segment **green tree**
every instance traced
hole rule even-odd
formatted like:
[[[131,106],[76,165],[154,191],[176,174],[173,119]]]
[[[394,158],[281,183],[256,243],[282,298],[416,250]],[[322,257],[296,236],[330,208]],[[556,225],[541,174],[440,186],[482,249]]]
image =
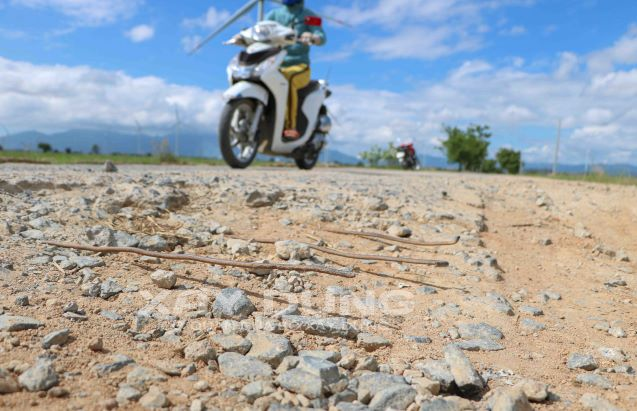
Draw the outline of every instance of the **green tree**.
[[[484,173],[498,173],[502,171],[498,168],[498,164],[496,160],[490,159],[485,159],[482,164],[480,171]]]
[[[100,154],[100,149],[99,145],[95,144],[93,144],[91,148],[91,154],[98,155]]]
[[[491,136],[489,126],[473,125],[464,130],[457,127],[448,126],[443,129],[447,135],[447,140],[442,143],[442,150],[445,154],[449,163],[457,163],[459,171],[465,170],[470,171],[480,171],[483,163],[486,159],[490,142],[488,140]]]
[[[496,153],[496,159],[502,169],[506,171],[510,174],[519,174],[522,165],[521,158],[521,152],[510,149],[502,148]]]
[[[360,158],[368,162],[372,167],[377,167],[380,162],[383,158],[383,150],[377,145],[373,145],[368,151],[364,151],[360,153]]]
[[[39,150],[40,150],[44,153],[47,153],[52,151],[52,147],[49,143],[40,142],[37,146]]]

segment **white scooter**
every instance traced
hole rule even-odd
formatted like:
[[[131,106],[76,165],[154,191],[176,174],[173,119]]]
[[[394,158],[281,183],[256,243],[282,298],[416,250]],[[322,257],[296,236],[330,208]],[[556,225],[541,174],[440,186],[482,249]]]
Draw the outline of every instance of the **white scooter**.
[[[225,161],[233,168],[246,168],[251,164],[258,152],[269,155],[291,157],[300,169],[311,169],[316,165],[321,151],[326,143],[326,138],[331,129],[331,120],[323,103],[331,94],[326,81],[311,81],[309,85],[299,91],[299,106],[297,128],[302,137],[292,140],[283,137],[285,115],[287,107],[289,88],[288,81],[279,70],[286,55],[285,47],[298,41],[295,30],[271,21],[261,21],[251,28],[245,30],[225,44],[245,46],[245,50],[239,53],[230,63],[227,68],[228,78],[231,86],[224,94],[226,103],[221,116],[218,134],[221,152]]]

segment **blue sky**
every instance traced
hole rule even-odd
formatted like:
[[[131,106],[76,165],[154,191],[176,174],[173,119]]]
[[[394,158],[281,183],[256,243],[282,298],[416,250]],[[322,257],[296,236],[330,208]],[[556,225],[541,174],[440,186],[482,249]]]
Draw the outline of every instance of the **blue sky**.
[[[338,120],[331,146],[354,155],[362,146],[412,139],[422,151],[432,154],[442,137],[441,124],[489,123],[494,131],[492,149],[508,146],[523,150],[526,161],[550,161],[557,122],[561,120],[564,127],[563,162],[582,163],[589,157],[598,162],[637,162],[637,112],[630,109],[637,104],[637,2],[631,0],[410,0],[306,1],[308,8],[352,23],[350,28],[325,23],[329,44],[313,51],[313,71],[316,78],[328,74],[335,93],[329,106]],[[222,41],[255,20],[255,11],[192,57],[184,49],[220,24],[243,1],[95,0],[0,0],[0,79],[0,124],[12,131],[35,129],[50,131],[79,127],[134,129],[136,120],[151,132],[172,126],[175,105],[192,129],[214,130],[222,103],[221,93],[226,86],[225,66],[237,49],[220,45]]]

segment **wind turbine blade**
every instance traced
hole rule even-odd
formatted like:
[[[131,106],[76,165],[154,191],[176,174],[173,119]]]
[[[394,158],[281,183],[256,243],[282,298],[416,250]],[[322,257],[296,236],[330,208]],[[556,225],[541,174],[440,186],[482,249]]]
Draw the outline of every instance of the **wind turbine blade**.
[[[215,37],[221,32],[238,20],[250,11],[254,7],[255,7],[260,0],[252,0],[247,3],[233,15],[223,24],[217,29],[209,35],[193,48],[188,54],[192,55],[199,51],[200,49]]]
[[[338,24],[349,28],[353,28],[353,25],[350,24],[340,19],[320,14],[317,15],[323,18],[323,19],[331,21]],[[283,4],[282,0],[268,0],[274,3],[282,5]]]

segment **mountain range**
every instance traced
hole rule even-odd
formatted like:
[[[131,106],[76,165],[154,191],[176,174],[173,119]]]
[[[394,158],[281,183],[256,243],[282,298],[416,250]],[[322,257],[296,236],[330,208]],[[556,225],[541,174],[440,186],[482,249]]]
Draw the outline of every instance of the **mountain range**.
[[[178,141],[175,135],[163,136],[155,136],[144,134],[134,134],[112,130],[75,129],[61,132],[47,134],[36,131],[29,131],[13,134],[0,138],[0,145],[6,150],[37,150],[38,143],[49,143],[54,150],[64,151],[68,149],[74,152],[90,153],[94,145],[98,146],[101,153],[137,154],[142,155],[158,152],[163,140],[167,141],[172,152],[182,156],[216,158],[221,157],[215,132],[205,133],[189,130],[184,130],[180,133]],[[321,157],[321,161],[349,165],[353,165],[361,162],[359,158],[328,147]],[[596,165],[590,169],[603,169],[605,173],[612,175],[628,175],[637,176],[637,166],[626,164],[612,164],[608,165]],[[441,169],[455,169],[456,165],[450,164],[442,157],[426,155],[419,155],[422,167]],[[562,173],[581,174],[587,172],[587,166],[580,164],[559,164],[558,171]],[[524,166],[526,171],[551,171],[552,165],[548,163],[529,163]]]

